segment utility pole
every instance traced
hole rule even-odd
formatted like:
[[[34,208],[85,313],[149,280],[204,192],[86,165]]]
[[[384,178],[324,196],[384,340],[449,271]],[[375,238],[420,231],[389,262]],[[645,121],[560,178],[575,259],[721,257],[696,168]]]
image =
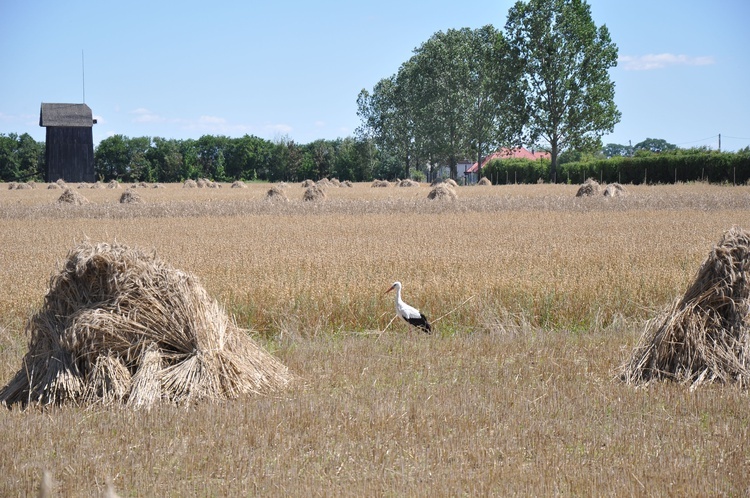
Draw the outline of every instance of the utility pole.
[[[719,132],[718,137],[718,152],[721,152],[721,135]]]

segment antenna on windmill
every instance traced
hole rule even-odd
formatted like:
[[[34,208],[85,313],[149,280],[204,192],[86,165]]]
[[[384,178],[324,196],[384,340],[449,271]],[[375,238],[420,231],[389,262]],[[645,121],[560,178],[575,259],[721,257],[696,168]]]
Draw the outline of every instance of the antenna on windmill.
[[[85,72],[84,55],[84,51],[82,48],[82,92],[83,102],[85,105]]]

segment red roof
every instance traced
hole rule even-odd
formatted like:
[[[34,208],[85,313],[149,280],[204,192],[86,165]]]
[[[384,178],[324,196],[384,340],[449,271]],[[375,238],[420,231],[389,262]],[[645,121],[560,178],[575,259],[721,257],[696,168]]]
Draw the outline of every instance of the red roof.
[[[523,147],[510,149],[508,148],[504,148],[485,157],[481,164],[482,168],[490,161],[494,159],[498,159],[519,158],[532,160],[543,159],[550,159],[550,153],[546,152],[532,152]],[[478,163],[474,163],[465,173],[474,173],[478,171]]]

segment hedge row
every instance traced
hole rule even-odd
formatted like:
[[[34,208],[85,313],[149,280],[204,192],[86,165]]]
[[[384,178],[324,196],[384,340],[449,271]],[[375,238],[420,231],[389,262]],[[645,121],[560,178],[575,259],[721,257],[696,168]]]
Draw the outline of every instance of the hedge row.
[[[664,184],[678,182],[704,181],[716,183],[744,184],[750,180],[750,152],[733,153],[709,151],[690,152],[677,151],[673,153],[649,154],[632,157],[614,157],[610,159],[566,163],[558,166],[557,182],[581,183],[590,177],[604,183],[616,182],[629,184],[656,183]],[[521,159],[494,160],[487,164],[482,173],[497,184],[514,183],[534,183],[549,180],[550,161],[533,161]]]

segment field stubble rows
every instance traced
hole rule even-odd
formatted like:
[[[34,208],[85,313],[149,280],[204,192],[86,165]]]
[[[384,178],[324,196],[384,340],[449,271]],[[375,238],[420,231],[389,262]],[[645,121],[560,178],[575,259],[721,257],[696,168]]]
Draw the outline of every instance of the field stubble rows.
[[[60,190],[0,191],[0,282],[0,375],[4,382],[15,371],[25,350],[22,321],[40,305],[51,273],[77,240],[115,241],[151,251],[173,266],[197,274],[207,290],[302,379],[280,396],[183,409],[167,407],[136,413],[111,407],[6,414],[2,423],[8,455],[0,471],[9,476],[4,495],[33,490],[42,466],[52,469],[66,495],[87,495],[109,475],[118,489],[141,494],[382,494],[615,494],[746,493],[749,463],[747,394],[730,387],[688,392],[678,386],[654,386],[645,390],[628,389],[613,378],[648,317],[683,292],[713,244],[730,225],[750,226],[750,188],[701,185],[633,187],[624,199],[576,199],[573,186],[459,187],[457,202],[426,201],[427,188],[372,188],[362,185],[329,190],[325,202],[302,202],[302,188],[290,184],[286,204],[265,201],[266,184],[242,189],[138,189],[142,204],[119,205],[120,190],[80,190],[93,203],[82,206],[56,206]],[[434,337],[419,336],[397,321],[380,334],[393,315],[392,299],[380,295],[396,279],[403,281],[405,298],[434,319],[445,314]]]

